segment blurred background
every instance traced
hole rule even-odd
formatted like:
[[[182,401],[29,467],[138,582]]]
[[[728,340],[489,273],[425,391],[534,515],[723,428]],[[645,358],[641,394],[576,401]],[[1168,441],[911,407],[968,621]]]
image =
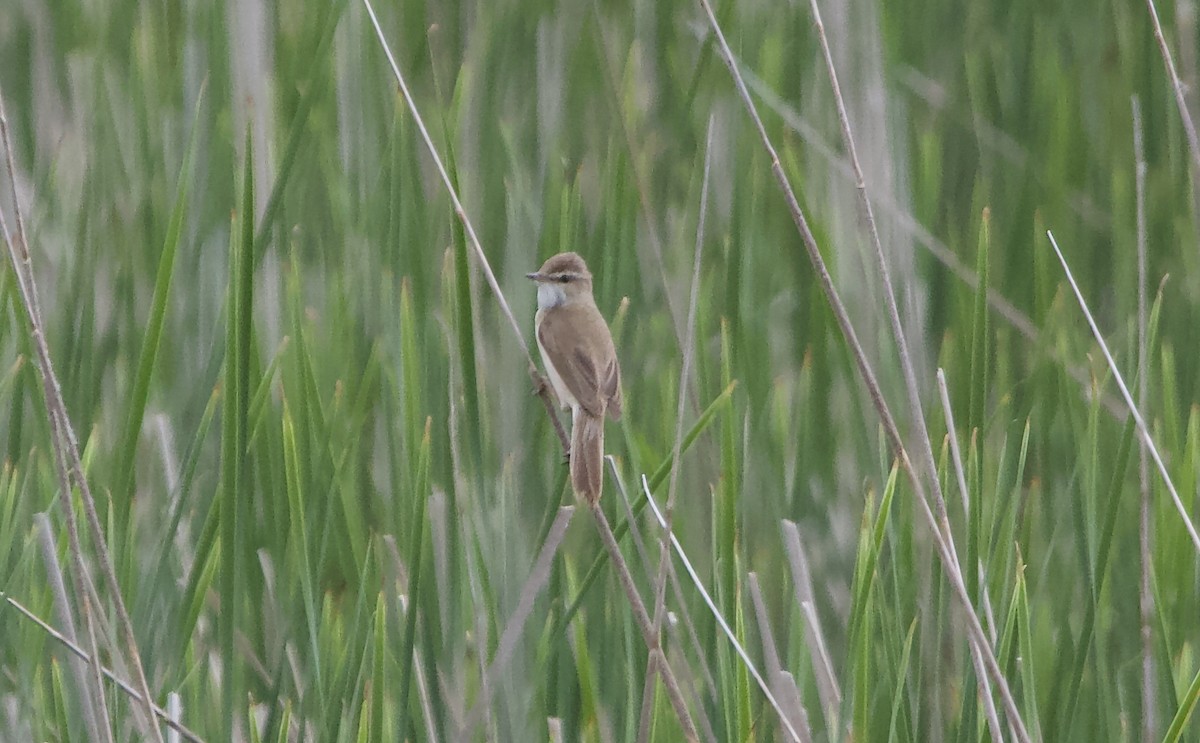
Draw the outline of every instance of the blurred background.
[[[0,81],[16,172],[0,178],[0,208],[14,231],[13,181],[42,298],[44,329],[153,697],[203,740],[682,740],[681,726],[661,687],[647,684],[647,650],[586,509],[577,509],[530,603],[519,598],[559,505],[573,504],[560,447],[527,374],[536,292],[523,275],[560,250],[581,252],[595,275],[596,301],[613,328],[625,380],[625,417],[608,425],[605,509],[614,525],[638,514],[621,546],[642,595],[652,609],[661,530],[642,505],[642,475],[665,506],[677,424],[687,434],[675,494],[675,531],[698,577],[803,740],[992,740],[988,706],[1011,734],[995,685],[981,696],[962,618],[907,479],[893,473],[892,452],[700,5],[690,2],[388,2],[375,10],[523,336],[517,337],[473,252],[360,0],[201,2],[121,0],[10,0],[0,11]],[[967,587],[1031,738],[1058,740],[1196,739],[1186,716],[1197,700],[1197,551],[1161,477],[1143,461],[1114,381],[1044,234],[1052,229],[1131,388],[1145,335],[1143,412],[1187,513],[1195,513],[1200,479],[1200,270],[1195,163],[1146,6],[1139,3],[821,0],[820,9],[895,290]],[[834,98],[808,2],[720,0],[714,9],[915,461],[920,450]],[[34,347],[11,266],[0,270],[0,591],[52,625],[84,621]],[[106,683],[104,707],[59,642],[9,603],[0,605],[0,739],[150,740],[152,732],[131,697]],[[664,642],[703,740],[790,740],[787,728],[678,562]],[[89,603],[103,662],[133,679],[114,596],[98,573],[97,540],[84,529],[83,546],[101,603]],[[1157,7],[1190,107],[1200,68],[1194,2]],[[1145,162],[1145,273],[1138,272],[1137,161]],[[701,251],[694,334],[687,334],[695,253]],[[964,493],[945,431],[955,419]],[[937,397],[937,369],[947,376],[950,409]]]

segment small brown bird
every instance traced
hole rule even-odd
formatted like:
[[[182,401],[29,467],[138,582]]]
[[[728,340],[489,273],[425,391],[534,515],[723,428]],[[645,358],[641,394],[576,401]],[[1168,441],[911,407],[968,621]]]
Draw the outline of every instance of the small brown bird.
[[[538,309],[535,320],[537,342],[546,371],[562,408],[572,410],[572,428],[569,463],[573,489],[589,503],[597,503],[602,489],[604,418],[606,413],[615,420],[619,419],[622,406],[619,365],[610,331],[593,298],[592,277],[583,259],[573,251],[550,257],[537,272],[526,275],[538,285]]]

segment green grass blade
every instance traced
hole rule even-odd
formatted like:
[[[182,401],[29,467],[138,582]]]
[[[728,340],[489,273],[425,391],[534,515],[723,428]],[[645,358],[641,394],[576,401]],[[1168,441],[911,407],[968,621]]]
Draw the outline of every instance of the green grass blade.
[[[978,564],[981,546],[985,497],[982,488],[985,459],[984,433],[985,411],[988,377],[988,354],[992,345],[989,338],[987,296],[989,284],[990,212],[986,206],[982,211],[978,242],[976,275],[978,283],[975,293],[971,349],[970,384],[970,399],[967,426],[970,442],[968,458],[970,493],[963,496],[973,498],[967,528],[966,553],[964,569],[968,592],[974,602],[979,606],[982,592],[986,587],[979,586]],[[975,695],[965,695],[964,702],[973,704]]]
[[[426,500],[429,485],[430,433],[432,421],[427,419],[414,486],[415,494],[407,563],[411,572],[408,593],[408,600],[403,639],[399,651],[401,666],[397,702],[399,715],[397,740],[407,740],[411,723],[410,698],[415,662],[414,655],[417,637],[417,626],[424,568],[425,543],[428,526],[426,520]]]
[[[1181,738],[1185,727],[1200,698],[1200,671],[1197,671],[1183,697],[1163,739],[1164,743],[1177,743]]]
[[[312,664],[313,677],[317,688],[322,688],[324,679],[322,655],[319,649],[319,609],[314,586],[318,576],[314,572],[311,555],[311,542],[305,516],[305,491],[296,432],[292,415],[285,401],[282,422],[287,495],[289,502],[291,519],[289,545],[293,560],[297,565],[296,575],[299,579],[305,627],[307,632],[308,649]]]
[[[329,64],[328,50],[343,12],[350,0],[335,0],[330,6],[320,28],[319,37],[311,57],[311,64],[304,78],[309,84],[308,89],[301,98],[290,125],[288,139],[253,242],[256,251],[264,252],[268,246],[269,231],[276,218],[281,205],[284,188],[289,182],[306,135],[310,135],[310,117],[313,107],[323,92],[328,75],[321,74],[321,68]]]
[[[114,488],[115,502],[122,509],[116,520],[125,534],[128,516],[127,508],[134,484],[134,461],[153,374],[158,356],[167,309],[170,299],[178,248],[181,240],[196,156],[201,101],[197,101],[190,135],[176,189],[176,195],[158,266],[150,314],[143,339],[132,393],[127,408],[127,417],[121,444],[117,454],[116,484]]]
[[[249,526],[244,523],[249,503],[238,495],[245,492],[247,471],[246,452],[248,417],[249,356],[253,305],[253,249],[254,197],[252,140],[247,128],[242,201],[237,223],[240,227],[240,235],[235,230],[229,263],[230,271],[226,340],[225,381],[222,427],[222,493],[220,515],[221,537],[221,576],[222,610],[219,616],[219,644],[226,673],[222,687],[222,709],[228,737],[233,738],[241,708],[236,702],[241,684],[240,659],[235,643],[242,580],[241,537]]]
[[[733,415],[727,415],[721,427],[721,477],[718,489],[717,547],[715,555],[717,566],[727,600],[732,598],[735,584],[737,548],[737,505],[740,486],[740,474],[737,463],[736,440],[736,422]],[[729,323],[721,321],[721,362],[722,386],[727,389],[734,383],[732,376],[732,355]],[[728,605],[722,608],[727,611],[733,607]]]
[[[372,672],[370,692],[370,722],[369,735],[365,740],[376,741],[384,741],[384,715],[386,691],[387,647],[387,614],[384,594],[380,593],[377,597],[373,623]],[[365,724],[359,731],[368,730]]]
[[[967,423],[967,432],[982,430],[984,423],[986,398],[988,379],[988,353],[991,346],[989,339],[987,293],[989,287],[990,209],[985,207],[982,213],[977,251],[976,277],[978,282],[975,293],[971,350],[970,393],[970,402]]]
[[[909,674],[909,660],[917,623],[915,618],[909,627],[898,666],[898,679],[893,696],[889,724],[888,742],[896,741],[898,737],[898,727],[901,721],[901,705]]]

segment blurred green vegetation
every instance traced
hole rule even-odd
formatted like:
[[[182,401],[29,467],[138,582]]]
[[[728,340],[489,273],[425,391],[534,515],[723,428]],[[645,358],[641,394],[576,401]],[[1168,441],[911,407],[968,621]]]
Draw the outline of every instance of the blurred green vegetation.
[[[479,269],[359,1],[11,3],[0,16],[0,79],[51,348],[157,704],[178,693],[185,724],[208,740],[453,740],[472,705],[490,695],[476,739],[544,740],[555,717],[564,741],[636,740],[648,655],[586,512],[580,509],[497,687],[480,688],[555,508],[572,502],[556,437],[530,387],[523,351]],[[687,410],[675,529],[708,590],[762,672],[773,653],[795,680],[814,740],[988,740],[961,619],[904,477],[896,478],[871,405],[818,287],[765,155],[693,2],[397,2],[380,6],[381,23],[529,344],[536,297],[523,275],[558,250],[577,250],[590,262],[600,308],[612,320],[624,377],[627,415],[607,435],[624,488],[605,482],[605,511],[621,523],[645,473],[665,504],[708,125],[713,125],[712,177]],[[1194,167],[1145,7],[1139,4],[923,1],[821,5],[899,294],[963,569],[1029,731],[1045,740],[1126,740],[1167,734],[1195,739],[1185,716],[1197,699],[1198,556],[1157,474],[1150,474],[1151,696],[1142,693],[1138,450],[1109,374],[1043,234],[1053,229],[1129,383],[1136,377],[1139,290],[1156,309],[1145,414],[1188,511],[1195,514],[1200,474],[1200,264]],[[716,9],[894,410],[904,411],[902,381],[807,4],[722,1]],[[33,516],[48,511],[63,565],[67,541],[42,394],[10,266],[0,271],[0,590],[50,621],[55,614]],[[703,732],[719,740],[776,740],[780,721],[686,578],[666,643]],[[89,740],[64,655],[46,633],[4,604],[0,609],[0,739]],[[1132,96],[1144,114],[1148,275],[1138,286]],[[1195,8],[1158,8],[1188,89],[1199,80]],[[648,603],[657,566],[656,522],[643,510],[622,547]],[[970,517],[956,481],[934,380],[945,369],[969,486]],[[795,522],[811,576],[812,615],[799,602],[783,520]],[[129,698],[107,687],[116,740],[140,739]],[[1024,334],[971,288],[980,279],[1033,324]],[[829,697],[809,634],[815,616],[841,696]],[[678,740],[678,724],[659,690],[652,739]],[[766,617],[755,611],[748,573],[762,585]],[[0,208],[12,218],[7,176]]]

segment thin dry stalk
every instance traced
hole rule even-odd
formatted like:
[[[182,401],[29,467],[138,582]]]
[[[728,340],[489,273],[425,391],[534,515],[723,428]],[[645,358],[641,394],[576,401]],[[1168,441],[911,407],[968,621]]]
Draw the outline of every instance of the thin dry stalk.
[[[884,254],[871,200],[867,193],[865,179],[858,156],[848,116],[824,26],[816,0],[809,0],[814,22],[829,77],[843,141],[853,170],[855,185],[872,249],[872,256],[883,287],[886,312],[896,344],[906,390],[910,416],[924,459],[925,475],[929,480],[934,499],[934,509],[940,523],[948,525],[945,506],[933,454],[905,332],[900,318],[889,267]],[[947,529],[944,536],[950,549],[954,551],[952,536]]]
[[[779,716],[784,729],[793,741],[801,741],[800,736],[791,724],[781,705],[774,695],[745,649],[741,644],[704,586],[677,537],[671,533],[671,543],[679,559],[714,618],[766,698],[768,702]],[[660,526],[665,528],[665,517],[653,497],[647,477],[643,474],[641,482],[647,503]]]
[[[773,691],[784,710],[782,714],[789,720],[793,728],[800,734],[802,743],[811,743],[812,735],[808,722],[807,712],[797,694],[790,693],[795,689],[794,680],[785,674],[780,660],[765,601],[756,572],[750,572],[747,576],[752,605],[755,611],[764,658]]]
[[[197,743],[203,743],[203,739],[184,725],[175,720],[170,713],[142,696],[133,685],[118,676],[107,667],[101,666],[102,673],[124,693],[136,702],[145,704],[153,714],[188,740]],[[0,596],[10,605],[35,624],[50,637],[60,643],[79,658],[90,664],[92,660],[86,651],[10,596],[0,592]]]
[[[558,436],[564,452],[569,452],[569,440],[555,409],[555,403],[547,381],[539,372],[530,352],[530,348],[501,289],[471,222],[418,109],[403,75],[388,44],[370,0],[362,0],[378,40],[391,68],[402,96],[417,126],[418,130],[451,200],[456,215],[462,224],[469,243],[482,269],[491,290],[512,328],[528,364],[528,373],[533,381],[535,393],[540,397]]]
[[[1184,85],[1177,71],[1159,19],[1154,0],[1145,0],[1150,15],[1156,41],[1163,59],[1181,117],[1193,162],[1196,172],[1200,172],[1200,139],[1197,135],[1197,131],[1186,101]]]
[[[935,374],[946,425],[954,471],[963,501],[964,513],[964,518],[969,520],[970,508],[970,495],[966,480],[964,468],[948,391],[944,370],[940,366]]]
[[[491,289],[513,329],[528,363],[529,373],[554,425],[564,451],[569,451],[569,441],[557,416],[548,385],[537,369],[529,350],[528,345],[495,277],[475,231],[424,123],[406,82],[390,49],[370,0],[362,1],[405,101],[451,200],[454,208]],[[637,593],[611,529],[598,504],[590,504],[603,540],[617,569],[635,616],[649,646],[661,654],[661,647],[652,629],[645,607]],[[676,681],[663,657],[662,677],[672,703],[689,740],[697,740],[696,732]]]
[[[813,605],[814,593],[807,558],[795,523],[785,519],[781,525],[784,544],[792,574],[797,603],[806,614],[805,638],[823,713],[831,720],[843,702],[839,683],[829,658],[820,624],[815,611],[809,612]]]
[[[1030,740],[1011,692],[988,642],[980,620],[974,609],[955,555],[943,538],[943,530],[929,507],[922,482],[908,454],[888,406],[823,259],[816,241],[755,106],[708,0],[700,0],[716,39],[720,53],[733,78],[735,87],[745,106],[771,162],[771,169],[785,197],[792,217],[823,291],[865,384],[874,407],[880,417],[891,448],[903,467],[914,491],[918,508],[930,531],[937,554],[965,619],[968,632],[980,646],[987,671],[999,690],[1005,709],[1019,741],[1026,743]]]
[[[21,302],[30,325],[32,339],[35,347],[55,454],[55,462],[64,501],[74,571],[78,577],[76,588],[86,602],[86,589],[90,583],[79,542],[68,474],[79,489],[91,537],[100,562],[100,567],[116,610],[128,660],[133,668],[136,682],[144,704],[135,708],[146,715],[145,721],[134,715],[153,741],[162,743],[161,732],[153,722],[152,700],[130,618],[116,576],[106,539],[97,514],[94,500],[84,473],[77,441],[69,418],[59,382],[54,370],[44,329],[39,296],[32,268],[26,231],[18,197],[16,171],[3,99],[0,95],[0,137],[3,141],[6,163],[13,194],[14,215],[17,227],[15,243],[0,208],[0,229],[9,248],[9,255],[17,281]],[[98,657],[97,647],[92,645],[92,656]],[[85,613],[85,622],[91,622]]]
[[[665,598],[668,568],[670,561],[669,543],[672,532],[682,445],[683,427],[687,396],[687,383],[694,353],[694,337],[708,200],[713,124],[710,116],[707,132],[694,258],[686,330],[683,343],[683,355],[679,383],[676,422],[666,510],[666,524],[661,534],[657,578],[655,582],[655,603],[653,626],[655,634],[660,634],[665,608]],[[653,706],[653,684],[649,684],[646,698],[643,702],[641,731],[648,735],[649,727],[649,713]],[[654,669],[656,664],[650,663],[649,668]]]
[[[1120,392],[1134,419],[1143,443],[1154,462],[1197,552],[1200,553],[1200,535],[1193,524],[1170,476],[1147,426],[1113,358],[1088,306],[1052,233],[1047,231],[1050,242],[1064,270],[1067,280],[1073,291],[1095,339],[1099,345]]]
[[[102,733],[101,740],[113,742],[111,717],[108,712],[103,685],[104,672],[98,655],[94,655],[87,661],[92,683],[96,691],[96,699],[102,718]],[[96,622],[92,608],[92,597],[95,593],[93,585],[90,592],[84,591],[80,599],[85,629],[87,633],[88,647],[95,651],[99,646],[97,635]]]
[[[589,505],[603,543],[617,572],[618,579],[625,592],[636,622],[651,653],[658,656],[660,677],[664,684],[670,702],[676,713],[688,741],[698,741],[698,734],[677,681],[663,653],[658,634],[654,632],[651,620],[641,599],[608,521],[598,501]],[[656,662],[652,656],[651,662]]]
[[[480,696],[467,715],[460,739],[465,740],[470,739],[486,707],[490,704],[490,693],[494,685],[504,672],[516,649],[516,645],[533,609],[534,602],[549,580],[551,564],[565,535],[575,506],[565,506],[560,508],[519,596],[516,608],[509,620],[499,640],[496,653],[485,673]]]
[[[692,706],[699,730],[707,743],[719,743],[711,723],[704,710],[704,700],[701,695],[700,684],[694,676],[683,674],[691,674],[691,666],[684,666],[681,670],[684,691],[688,692],[688,700]],[[667,645],[673,652],[682,655],[684,651],[681,643],[680,630],[680,624],[673,614],[671,620],[665,623]]]
[[[1154,604],[1151,582],[1150,479],[1147,450],[1144,442],[1139,442],[1139,484],[1140,488],[1139,529],[1140,574],[1139,591],[1140,631],[1142,650],[1142,715],[1141,734],[1143,743],[1148,743],[1155,739],[1154,688],[1154,671],[1152,641],[1152,627]],[[1147,236],[1145,218],[1145,183],[1147,168],[1144,150],[1142,121],[1139,101],[1136,95],[1131,98],[1135,159],[1135,182],[1138,282],[1138,405],[1145,410],[1148,400],[1147,275]]]
[[[781,663],[773,633],[770,626],[765,599],[762,594],[761,586],[756,571],[750,571],[747,575],[747,585],[751,600],[751,606],[754,610],[762,647],[764,663],[768,674],[772,676],[783,669]]]
[[[72,642],[76,642],[76,630],[54,542],[51,522],[45,512],[34,515],[34,523],[47,573],[47,583],[51,591],[56,621],[63,629],[62,634]],[[89,665],[77,657],[70,657],[68,665],[72,670],[73,681],[79,697],[79,705],[85,728],[90,740],[105,740],[111,737],[111,732],[106,733],[101,730],[112,730],[104,702],[103,685],[99,677],[89,675]]]
[[[649,739],[653,717],[656,683],[658,653],[651,649],[644,678],[642,699],[640,710],[637,739],[637,743],[646,743]]]
[[[953,466],[964,504],[964,513],[968,514],[969,523],[969,493],[955,425],[949,398],[948,389],[943,368],[938,368],[936,374],[937,385],[941,401],[948,434]],[[984,707],[985,715],[993,741],[1003,741],[1000,723],[984,669],[982,658],[976,643],[972,641],[969,648],[973,667],[977,678],[980,682],[978,692]],[[984,572],[982,562],[978,566],[981,590],[986,600]]]
[[[604,458],[607,462],[610,475],[615,485],[625,522],[629,527],[628,532],[639,560],[642,564],[646,580],[649,582],[653,580],[651,561],[641,531],[638,527],[638,519],[634,513],[625,483],[618,469],[614,455],[606,454]]]
[[[890,194],[876,193],[873,203],[894,220],[897,227],[923,247],[958,279],[973,291],[979,291],[978,275]],[[817,129],[806,121],[764,82],[746,69],[743,73],[748,85],[762,100],[816,154],[826,161],[837,175],[853,183],[855,179],[852,168],[843,158],[825,143]],[[1022,312],[994,288],[988,286],[986,296],[989,307],[1032,345],[1035,351],[1045,354],[1061,366],[1079,385],[1081,393],[1090,401],[1092,392],[1090,372],[1085,365],[1069,363],[1058,348],[1048,347],[1040,341],[1040,331],[1030,318]],[[1100,401],[1114,418],[1121,419],[1125,414],[1124,408],[1114,396],[1104,395]]]
[[[911,358],[881,240],[850,125],[848,116],[817,0],[809,1],[832,88],[842,136],[855,175],[855,184],[867,226],[874,260],[884,291],[885,308],[897,346],[909,407],[909,413],[934,501],[934,510],[943,532],[943,537],[958,570],[962,569],[956,550],[943,495]],[[1000,729],[996,714],[988,675],[984,672],[978,638],[969,639],[970,651],[985,709],[994,739],[1000,741]],[[965,500],[968,492],[961,466],[961,457],[956,456],[960,485]],[[957,439],[952,437],[952,448],[957,456]],[[950,415],[948,405],[945,414]]]
[[[656,694],[654,682],[658,672],[658,654],[650,653],[643,689],[643,698],[639,726],[638,741],[649,741]],[[698,723],[698,728],[708,743],[716,743],[716,737],[710,721],[705,714],[703,699],[700,695],[696,679],[684,676],[681,688],[686,690]],[[667,642],[668,647],[683,654],[678,620],[673,614],[670,621],[665,622]],[[693,649],[703,661],[703,652],[696,642],[695,630],[688,619],[689,636],[693,644]],[[670,578],[677,595],[678,600],[682,601],[678,588],[678,582],[673,569],[670,570]],[[683,672],[690,672],[691,668],[685,666]],[[708,669],[704,668],[705,674],[709,675]]]
[[[99,602],[85,561],[79,535],[77,517],[73,507],[69,468],[62,444],[59,419],[51,402],[53,398],[49,388],[57,381],[47,377],[45,370],[50,368],[49,355],[43,344],[35,344],[38,361],[35,365],[42,383],[51,433],[52,455],[60,490],[68,533],[68,548],[71,565],[70,575],[77,600],[80,604],[90,653],[90,688],[94,693],[93,702],[101,718],[98,722],[100,734],[99,740],[112,742],[112,728],[105,699],[99,660],[100,656],[92,612],[87,609],[91,601]],[[20,295],[28,317],[40,317],[40,303],[37,298],[35,285],[27,285],[24,273],[32,273],[30,258],[24,239],[18,245],[10,231],[2,209],[0,209],[0,230],[9,249],[9,255]],[[17,198],[15,171],[9,156],[9,172],[13,190],[14,207],[19,228],[23,235],[23,221]],[[2,98],[0,98],[0,128],[7,143],[7,124]],[[35,338],[41,339],[40,323],[31,323],[31,330]]]
[[[677,606],[678,617],[688,632],[692,650],[699,661],[706,686],[715,699],[716,693],[716,683],[707,660],[707,652],[702,643],[685,601],[681,583],[673,562],[668,562],[668,573]],[[629,534],[643,562],[647,567],[647,580],[653,579],[649,572],[649,564],[638,520],[633,514],[631,501],[624,481],[621,477],[613,455],[606,455],[610,473],[620,496],[620,501],[629,529]],[[697,709],[697,715],[704,723],[704,714],[702,709]]]

